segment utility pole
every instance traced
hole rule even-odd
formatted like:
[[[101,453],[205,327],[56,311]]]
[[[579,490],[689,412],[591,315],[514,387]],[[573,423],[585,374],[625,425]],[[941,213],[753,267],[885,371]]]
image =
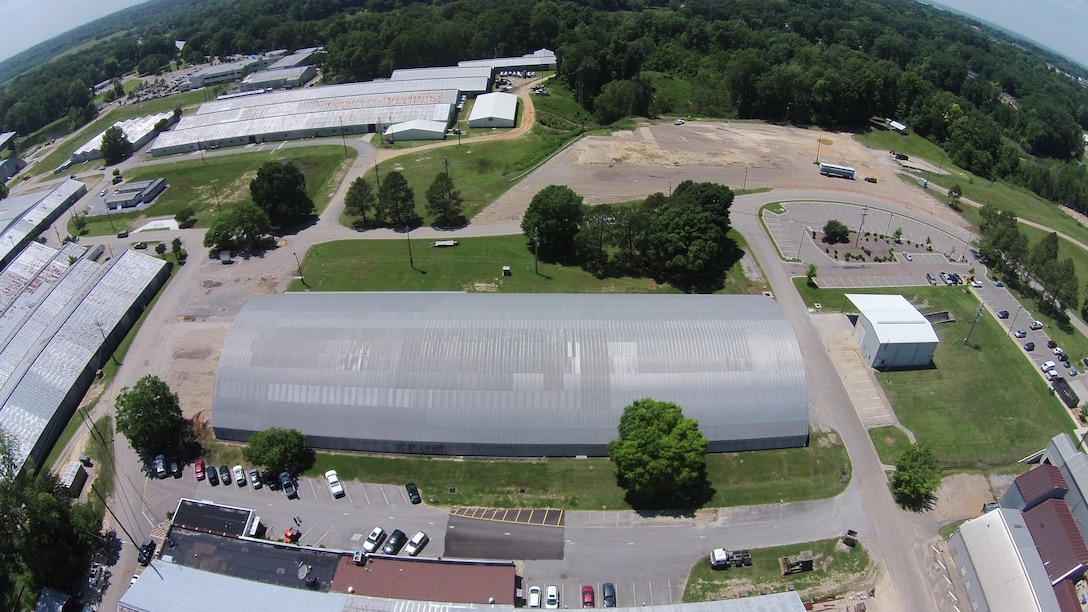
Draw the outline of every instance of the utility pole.
[[[820,148],[822,144],[822,139],[818,139],[817,144],[818,142],[818,146],[816,156],[816,161],[815,163],[819,164],[820,152]]]
[[[302,283],[306,285],[303,273],[302,273],[300,261],[296,253],[293,252],[294,257],[295,257],[299,275]]]
[[[861,220],[859,224],[857,240],[855,246],[856,248],[859,244],[863,225],[866,217],[868,213],[868,206],[866,205],[861,215]]]
[[[223,214],[222,213],[220,202],[217,190],[216,180],[212,180],[211,182],[215,196],[216,200],[217,207],[219,214]]]
[[[538,256],[540,240],[538,228],[534,228],[534,234],[533,238],[534,244],[534,273],[539,275],[538,260]]]
[[[967,335],[964,340],[964,344],[967,345],[970,337],[972,333],[975,326],[980,319],[983,311],[983,306],[979,306],[977,311],[976,316]]]
[[[410,262],[410,266],[414,271],[414,261],[412,253],[411,243],[410,238],[410,226],[405,225],[405,228],[408,245],[409,258]]]
[[[744,191],[746,187],[746,181],[749,168],[746,166],[744,174],[744,176],[742,184],[742,191]]]

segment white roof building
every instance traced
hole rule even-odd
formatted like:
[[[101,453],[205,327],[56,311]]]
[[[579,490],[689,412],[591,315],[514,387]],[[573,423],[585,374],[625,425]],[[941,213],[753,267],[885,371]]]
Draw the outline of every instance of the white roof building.
[[[493,69],[504,69],[555,70],[557,65],[557,59],[554,51],[542,48],[532,53],[521,56],[460,61],[457,66],[488,66]]]
[[[958,570],[967,588],[970,604],[968,608],[980,612],[1057,612],[1061,609],[1040,555],[1022,514],[1017,510],[1000,508],[964,523],[948,542]]]
[[[468,120],[469,128],[483,128],[492,127],[511,128],[515,126],[517,107],[517,95],[499,92],[481,95],[477,97]]]
[[[158,114],[132,118],[116,122],[111,126],[120,128],[125,137],[133,146],[133,150],[138,150],[155,136],[155,127],[162,120],[171,121],[173,117],[173,112],[169,111]],[[71,155],[72,161],[76,163],[103,157],[101,147],[105,131],[104,130],[86,142]]]
[[[857,307],[860,313],[855,329],[854,336],[861,350],[862,357],[875,369],[896,369],[922,367],[930,364],[939,339],[926,317],[901,295],[846,294],[847,298]]]
[[[447,124],[441,121],[419,120],[411,120],[389,126],[384,132],[384,137],[397,141],[440,140],[445,137]]]

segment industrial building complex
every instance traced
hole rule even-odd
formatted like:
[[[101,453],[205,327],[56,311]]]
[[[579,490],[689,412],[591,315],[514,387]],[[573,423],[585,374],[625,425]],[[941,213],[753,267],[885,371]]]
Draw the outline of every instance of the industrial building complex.
[[[494,456],[605,456],[624,407],[641,397],[673,402],[698,422],[713,452],[805,446],[809,431],[808,397],[803,364],[793,331],[776,302],[764,296],[408,293],[294,293],[254,297],[241,311],[226,338],[217,369],[213,402],[213,427],[219,439],[242,441],[268,427],[291,427],[305,433],[314,447],[378,452]]]

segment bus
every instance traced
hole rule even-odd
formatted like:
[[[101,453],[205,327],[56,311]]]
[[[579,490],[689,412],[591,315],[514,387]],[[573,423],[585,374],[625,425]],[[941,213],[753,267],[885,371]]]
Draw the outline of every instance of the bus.
[[[855,178],[855,169],[850,167],[843,166],[824,162],[820,162],[819,166],[819,170],[822,175],[840,177],[852,180]]]

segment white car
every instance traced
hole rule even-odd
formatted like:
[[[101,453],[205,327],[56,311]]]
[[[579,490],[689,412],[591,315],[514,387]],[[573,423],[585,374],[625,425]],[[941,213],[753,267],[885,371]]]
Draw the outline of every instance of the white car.
[[[982,287],[982,283],[980,281],[976,280],[971,282],[971,287],[978,288]]]
[[[541,603],[542,595],[540,587],[535,585],[530,587],[528,591],[527,604],[527,608],[541,608]]]
[[[330,490],[333,496],[338,498],[344,496],[345,492],[341,482],[335,470],[328,470],[325,474]]]
[[[246,476],[242,466],[241,465],[237,465],[232,468],[233,476],[235,481],[239,487],[246,486],[247,482]]]
[[[553,585],[547,585],[545,592],[545,609],[559,609],[559,594],[557,586]]]
[[[415,534],[407,543],[404,550],[410,556],[417,556],[419,553],[426,545],[429,541],[429,537],[424,532],[420,531]]]
[[[1044,325],[1041,321],[1035,320],[1036,321],[1032,321],[1032,322],[1029,326],[1031,330],[1037,330],[1041,329],[1045,326]]]
[[[913,257],[912,253],[906,252],[904,252],[903,255],[904,257],[908,262],[913,261]]]
[[[678,119],[674,121],[674,125],[678,125],[677,126],[686,124],[684,123],[686,122],[682,119]]]
[[[1043,372],[1047,372],[1054,369],[1056,367],[1056,363],[1053,361],[1046,361],[1040,365],[1041,371]]]
[[[1060,378],[1060,374],[1057,369],[1051,369],[1046,373],[1048,380],[1055,380]]]
[[[364,552],[368,553],[372,553],[380,548],[386,537],[384,530],[380,526],[374,528],[367,537],[362,546]]]

